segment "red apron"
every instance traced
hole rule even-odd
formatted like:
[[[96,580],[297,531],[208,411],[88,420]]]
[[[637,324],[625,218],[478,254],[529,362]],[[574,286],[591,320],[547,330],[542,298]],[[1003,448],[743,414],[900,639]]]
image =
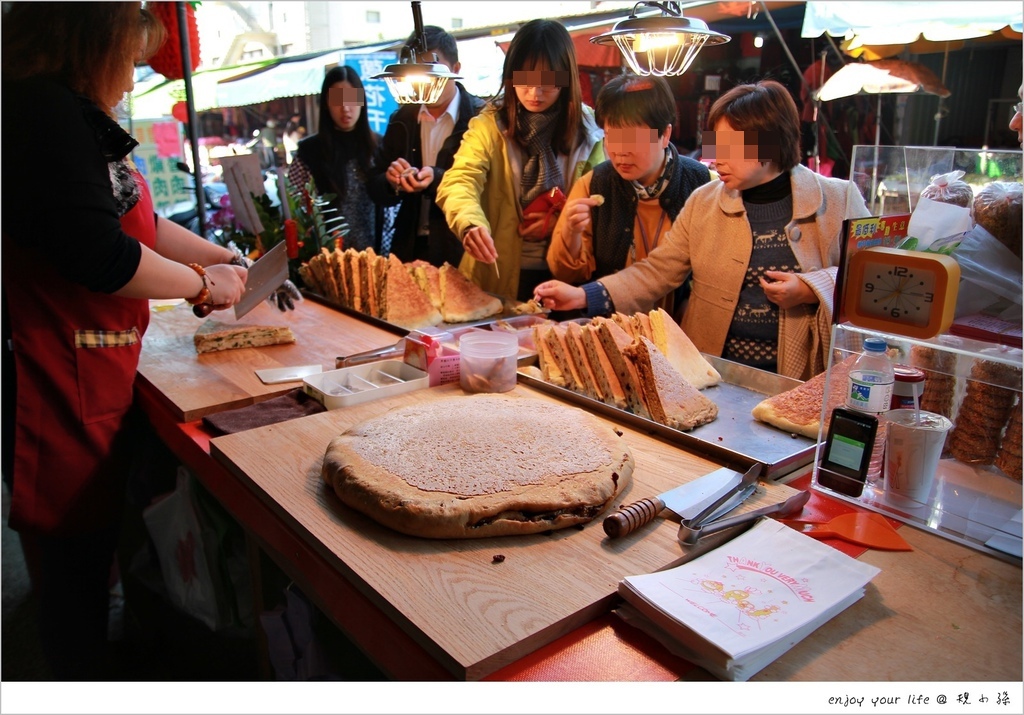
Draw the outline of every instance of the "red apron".
[[[17,374],[17,416],[10,525],[17,530],[59,535],[89,532],[108,526],[119,517],[123,502],[125,481],[133,450],[124,428],[133,399],[133,388],[143,335],[149,322],[149,301],[97,293],[63,279],[39,254],[21,248],[5,238],[2,273],[11,322],[13,350]],[[152,200],[144,179],[135,173],[141,199],[121,220],[123,230],[149,248],[155,247],[156,231]]]

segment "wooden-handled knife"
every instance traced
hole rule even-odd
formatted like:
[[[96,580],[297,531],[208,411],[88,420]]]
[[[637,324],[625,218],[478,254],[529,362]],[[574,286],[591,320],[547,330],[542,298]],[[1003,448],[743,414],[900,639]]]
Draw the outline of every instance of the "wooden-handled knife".
[[[654,497],[646,498],[628,505],[605,518],[603,525],[605,533],[611,538],[617,538],[628,534],[653,520],[664,509],[669,509],[683,518],[695,515],[702,511],[741,484],[743,477],[740,473],[728,468],[722,468]]]

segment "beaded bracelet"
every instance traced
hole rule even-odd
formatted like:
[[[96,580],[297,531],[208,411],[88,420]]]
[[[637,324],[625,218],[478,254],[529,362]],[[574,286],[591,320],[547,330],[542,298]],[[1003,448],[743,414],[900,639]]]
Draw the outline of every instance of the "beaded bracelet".
[[[185,301],[192,305],[196,305],[206,303],[210,301],[212,296],[207,283],[207,275],[205,270],[201,265],[194,263],[186,264],[197,273],[202,279],[203,286],[199,293],[194,297]]]

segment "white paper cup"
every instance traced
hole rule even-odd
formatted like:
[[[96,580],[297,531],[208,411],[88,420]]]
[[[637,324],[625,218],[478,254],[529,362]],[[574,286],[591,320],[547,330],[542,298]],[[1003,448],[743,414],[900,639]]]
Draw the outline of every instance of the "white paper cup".
[[[885,461],[885,500],[897,507],[910,508],[919,507],[928,503],[946,436],[953,423],[947,418],[935,413],[920,411],[920,422],[916,420],[917,412],[912,409],[898,409],[884,413],[888,426]]]

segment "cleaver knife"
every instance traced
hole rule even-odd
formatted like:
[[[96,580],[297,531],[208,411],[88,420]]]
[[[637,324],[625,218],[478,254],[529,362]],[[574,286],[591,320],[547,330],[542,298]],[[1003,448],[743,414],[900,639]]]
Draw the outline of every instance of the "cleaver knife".
[[[628,534],[651,521],[664,509],[669,509],[684,519],[692,518],[741,486],[744,475],[731,469],[722,468],[652,498],[646,498],[621,508],[606,518],[603,523],[604,532],[611,538],[617,538]]]
[[[249,267],[247,271],[246,287],[242,297],[234,306],[235,319],[241,318],[267,298],[288,278],[289,272],[285,241],[281,241]],[[193,313],[198,317],[206,317],[215,307],[208,304],[193,305]]]

